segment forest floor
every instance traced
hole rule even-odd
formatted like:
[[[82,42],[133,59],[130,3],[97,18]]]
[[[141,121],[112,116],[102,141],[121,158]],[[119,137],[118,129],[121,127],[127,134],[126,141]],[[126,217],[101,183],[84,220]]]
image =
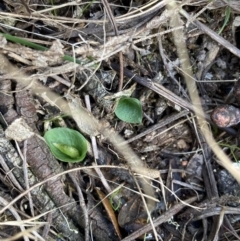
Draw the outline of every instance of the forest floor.
[[[0,4],[0,44],[1,48],[0,59],[0,204],[0,240],[63,240],[77,241],[148,240],[210,240],[240,240],[240,190],[239,186],[240,174],[238,163],[240,159],[239,135],[240,109],[240,2],[236,0],[184,0],[180,1],[166,0],[103,0],[99,1],[25,0],[2,0]],[[68,136],[69,129],[79,131],[87,141],[86,157],[78,163],[80,142],[72,136]],[[68,129],[54,137],[56,141],[47,141],[45,134],[60,127]],[[125,117],[118,116],[117,110],[122,100],[129,104],[122,108]],[[62,157],[56,156],[55,149]]]

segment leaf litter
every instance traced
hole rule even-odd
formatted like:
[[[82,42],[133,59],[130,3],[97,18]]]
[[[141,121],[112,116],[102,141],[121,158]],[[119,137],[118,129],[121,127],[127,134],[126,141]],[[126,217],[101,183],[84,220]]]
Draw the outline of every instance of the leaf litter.
[[[9,40],[1,38],[1,65],[0,104],[2,130],[1,135],[2,194],[9,202],[26,190],[26,177],[31,187],[48,178],[53,178],[44,184],[42,188],[32,188],[31,193],[33,208],[27,194],[20,199],[28,205],[21,217],[22,221],[46,212],[51,212],[52,220],[46,215],[41,216],[41,221],[48,221],[48,226],[37,228],[33,234],[41,240],[53,240],[60,237],[64,240],[115,240],[125,240],[144,239],[144,235],[149,240],[191,240],[194,236],[196,240],[239,239],[238,229],[239,211],[238,205],[239,187],[237,182],[210,149],[197,123],[181,69],[181,63],[172,36],[173,29],[169,29],[169,21],[170,11],[165,7],[168,1],[133,1],[124,4],[118,1],[86,2],[53,2],[32,0],[26,5],[24,1],[3,1],[1,15],[1,32],[47,47],[47,51],[37,50]],[[237,20],[239,13],[239,1],[211,1],[192,1],[182,2],[185,39],[193,73],[206,119],[209,123],[214,137],[232,161],[239,160],[238,135],[238,89],[239,65],[239,41]],[[44,123],[56,116],[66,115],[63,119],[67,127],[78,130],[90,141],[93,135],[97,137],[98,158],[94,158],[93,152],[89,152],[82,164],[62,164],[55,159],[44,141],[36,136],[31,136],[25,141],[15,136],[16,143],[9,142],[6,138],[6,122],[9,126],[17,117],[26,122],[31,133],[44,135]],[[124,89],[129,89],[136,79],[138,83],[131,96],[140,100],[143,108],[144,118],[141,124],[131,124],[118,120],[114,114],[114,96],[118,91],[121,72],[125,75],[123,82]],[[118,210],[111,211],[111,205],[103,200],[108,191],[99,172],[82,170],[74,173],[75,182],[66,175],[54,179],[64,171],[91,165],[97,163],[112,191],[122,184],[121,190],[114,198],[116,202],[121,204]],[[224,126],[215,122],[215,116],[219,121],[218,110],[231,120]],[[110,81],[103,81],[101,71],[106,71],[115,69],[118,74],[109,76]],[[20,231],[15,229],[9,230],[1,226],[5,234],[1,238],[13,237]],[[85,109],[84,96],[90,94],[91,113]],[[81,64],[69,63],[61,58],[66,55],[71,56]],[[22,163],[21,157],[27,160],[27,172],[21,171]],[[230,17],[226,25],[226,8],[230,8]],[[6,222],[16,218],[8,213]],[[29,240],[27,232],[21,234],[24,240]],[[20,203],[16,202],[13,208],[20,210]],[[100,188],[102,195],[97,195],[96,188]],[[51,127],[58,127],[57,123],[53,122]],[[201,220],[207,220],[206,226],[202,224]],[[118,56],[120,51],[123,55],[123,60]],[[175,118],[181,111],[183,115]],[[120,138],[115,132],[126,138]],[[34,215],[28,210],[34,209]],[[16,127],[18,134],[22,131]],[[114,220],[110,216],[118,216]],[[0,204],[5,207],[5,201]],[[218,33],[221,28],[221,37]]]

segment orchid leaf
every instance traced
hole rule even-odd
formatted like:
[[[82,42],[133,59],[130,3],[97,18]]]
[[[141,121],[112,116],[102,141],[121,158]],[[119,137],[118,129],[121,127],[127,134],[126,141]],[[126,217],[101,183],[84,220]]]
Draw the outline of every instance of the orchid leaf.
[[[45,133],[44,138],[46,141],[53,155],[59,160],[65,162],[80,162],[85,158],[87,151],[87,142],[83,135],[76,131],[68,128],[64,128],[60,127],[61,128],[55,128],[50,130]]]
[[[125,97],[121,97],[118,102],[115,111],[116,116],[121,120],[127,122],[127,123],[138,124],[142,122],[143,114],[142,108],[141,104],[139,100],[135,98]]]

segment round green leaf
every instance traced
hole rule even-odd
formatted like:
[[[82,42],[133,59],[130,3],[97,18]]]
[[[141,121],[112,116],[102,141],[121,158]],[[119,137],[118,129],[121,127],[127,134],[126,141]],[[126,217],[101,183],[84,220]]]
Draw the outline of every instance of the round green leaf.
[[[134,98],[126,97],[122,97],[118,102],[115,112],[116,116],[121,120],[129,123],[138,124],[142,122],[143,113],[140,101],[138,99]]]
[[[55,157],[61,161],[66,162],[78,162],[82,161],[85,157],[87,152],[87,142],[83,135],[76,131],[68,128],[55,128],[50,130],[45,133],[44,138],[46,141],[52,153]]]

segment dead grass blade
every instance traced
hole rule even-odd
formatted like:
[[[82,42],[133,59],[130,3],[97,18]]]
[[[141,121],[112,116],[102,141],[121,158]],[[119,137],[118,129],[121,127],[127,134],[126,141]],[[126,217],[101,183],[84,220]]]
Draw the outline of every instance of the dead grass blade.
[[[213,239],[213,241],[216,241],[220,238],[219,237],[218,233],[222,225],[224,218],[225,212],[225,208],[223,207],[219,217],[218,225],[216,230],[215,235]]]

